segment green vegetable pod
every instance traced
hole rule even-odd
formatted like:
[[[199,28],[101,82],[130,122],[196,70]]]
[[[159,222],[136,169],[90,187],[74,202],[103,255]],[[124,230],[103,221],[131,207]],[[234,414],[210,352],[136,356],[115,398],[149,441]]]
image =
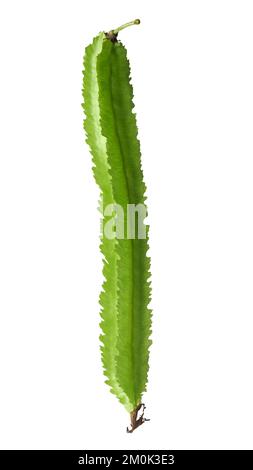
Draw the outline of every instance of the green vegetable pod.
[[[136,117],[133,111],[133,90],[130,81],[130,69],[126,49],[118,39],[119,31],[130,25],[139,24],[139,19],[107,33],[100,33],[86,49],[84,59],[83,98],[83,108],[85,113],[84,128],[92,156],[94,177],[101,191],[100,206],[102,221],[102,229],[100,249],[103,255],[103,270],[104,282],[100,296],[101,314],[101,349],[104,372],[111,390],[130,414],[131,425],[129,433],[145,422],[142,398],[147,383],[151,326],[151,311],[149,307],[151,291],[150,284],[150,260],[147,255],[148,245],[148,228],[144,220],[146,215],[145,188],[141,163],[140,144],[137,135]]]

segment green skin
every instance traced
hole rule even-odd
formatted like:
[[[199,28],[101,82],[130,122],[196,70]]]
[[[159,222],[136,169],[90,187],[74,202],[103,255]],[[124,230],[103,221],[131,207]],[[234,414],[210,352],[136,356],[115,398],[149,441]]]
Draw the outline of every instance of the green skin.
[[[140,22],[136,20],[108,33],[100,33],[86,49],[84,59],[83,106],[86,117],[84,126],[94,165],[93,170],[95,179],[100,189],[104,207],[109,204],[120,204],[127,218],[127,204],[145,204],[145,188],[141,166],[140,145],[137,136],[136,118],[132,111],[133,107],[133,91],[130,82],[130,69],[125,47],[118,40],[118,32],[126,27]],[[100,246],[104,259],[103,275],[105,279],[100,297],[101,311],[101,348],[104,373],[107,378],[106,383],[131,415],[131,432],[145,421],[143,411],[140,417],[142,395],[146,388],[147,381],[151,325],[151,312],[148,306],[150,299],[150,261],[147,255],[148,239],[109,239],[102,237]],[[104,215],[103,225],[108,221]]]

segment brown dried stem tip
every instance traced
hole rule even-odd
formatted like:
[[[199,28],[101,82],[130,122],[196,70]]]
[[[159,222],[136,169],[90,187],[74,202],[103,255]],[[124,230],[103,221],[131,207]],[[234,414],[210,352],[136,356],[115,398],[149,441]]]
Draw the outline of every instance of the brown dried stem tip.
[[[147,421],[151,421],[148,419],[147,419],[144,417],[145,405],[141,403],[141,404],[138,405],[135,410],[133,410],[130,414],[131,426],[130,430],[128,427],[127,429],[127,433],[131,433],[140,426]],[[139,413],[142,408],[142,412],[140,416],[138,418],[138,413]]]

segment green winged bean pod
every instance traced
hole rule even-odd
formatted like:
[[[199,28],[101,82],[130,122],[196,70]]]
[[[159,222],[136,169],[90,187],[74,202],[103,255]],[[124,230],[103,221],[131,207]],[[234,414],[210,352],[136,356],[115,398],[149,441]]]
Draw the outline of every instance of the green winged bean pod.
[[[86,137],[92,156],[94,177],[100,189],[101,197],[102,234],[100,247],[103,257],[103,271],[104,281],[100,297],[101,313],[101,349],[103,368],[109,387],[130,414],[131,426],[127,432],[131,432],[146,421],[144,417],[144,407],[142,397],[147,385],[151,323],[151,311],[149,307],[151,293],[150,282],[150,260],[147,254],[148,246],[148,228],[143,218],[138,217],[138,211],[134,211],[131,229],[129,233],[130,208],[146,207],[145,188],[141,163],[140,144],[137,135],[136,117],[133,111],[133,90],[130,81],[130,68],[126,49],[118,39],[119,31],[130,25],[139,24],[139,19],[107,33],[100,33],[85,50],[83,80],[83,107],[85,115],[84,126]],[[118,219],[117,207],[122,209],[121,223],[123,228],[120,232],[116,229],[113,236],[106,236],[105,229],[110,217],[106,211],[108,207],[113,209],[112,213],[114,222]],[[139,236],[140,228],[144,230],[145,236]]]

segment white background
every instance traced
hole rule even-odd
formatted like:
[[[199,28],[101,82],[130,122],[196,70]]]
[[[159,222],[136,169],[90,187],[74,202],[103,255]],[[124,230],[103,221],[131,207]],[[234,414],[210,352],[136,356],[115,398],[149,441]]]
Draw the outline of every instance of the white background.
[[[214,0],[98,1],[63,0],[23,1],[4,0],[0,8],[0,47],[1,51],[0,94],[0,290],[0,446],[4,449],[214,449],[253,448],[253,340],[253,226],[252,217],[253,195],[253,71],[252,60],[253,38],[253,1]],[[142,25],[123,31],[120,37],[127,47],[131,63],[136,106],[148,194],[152,265],[154,318],[150,376],[145,401],[151,421],[130,436],[124,431],[130,419],[103,382],[99,353],[98,296],[102,279],[99,234],[98,191],[92,178],[90,154],[84,140],[81,103],[83,49],[100,30],[108,30],[137,17],[141,17]]]

